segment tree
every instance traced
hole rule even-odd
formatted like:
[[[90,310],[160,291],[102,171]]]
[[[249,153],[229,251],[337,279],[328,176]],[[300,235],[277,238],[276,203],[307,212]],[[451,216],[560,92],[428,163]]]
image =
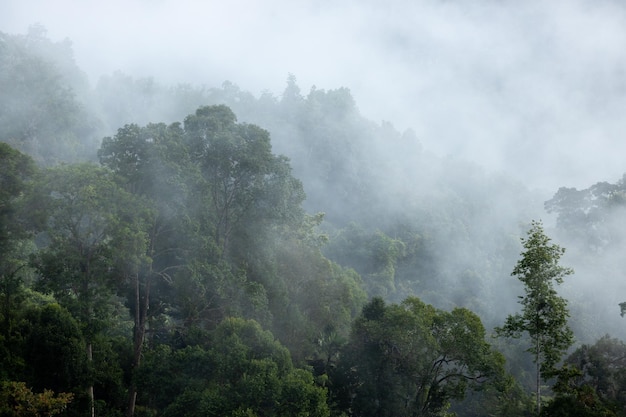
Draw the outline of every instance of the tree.
[[[163,306],[170,304],[158,299],[158,290],[175,282],[174,273],[189,266],[189,247],[204,247],[197,242],[198,235],[189,223],[195,221],[189,211],[189,193],[193,186],[193,170],[188,167],[188,151],[181,142],[183,134],[179,124],[175,123],[168,126],[164,124],[150,124],[144,127],[132,124],[120,128],[115,136],[104,138],[98,154],[101,163],[115,172],[124,188],[134,196],[135,213],[127,218],[127,224],[136,226],[120,230],[128,230],[128,237],[121,240],[123,245],[130,245],[128,251],[119,251],[115,264],[116,270],[128,285],[128,305],[134,317],[132,370],[139,369],[149,322],[163,312]],[[133,415],[137,393],[133,383],[130,388],[127,415]]]
[[[63,392],[56,394],[51,390],[46,389],[40,393],[35,393],[22,382],[5,381],[0,384],[0,415],[7,417],[51,417],[64,411],[73,398],[72,394]]]
[[[88,139],[92,139],[97,130],[98,122],[86,110],[84,104],[87,100],[80,101],[78,95],[88,90],[88,78],[76,67],[70,41],[53,42],[46,38],[44,28],[36,25],[30,28],[27,35],[8,35],[0,32],[0,90],[2,94],[0,101],[0,140],[9,143],[32,157],[37,161],[50,165],[62,161],[75,160],[93,151],[89,146]]]
[[[87,381],[87,361],[84,354],[84,340],[77,320],[64,308],[57,304],[50,304],[43,307],[33,307],[27,310],[24,319],[20,325],[20,332],[24,338],[24,346],[22,350],[27,367],[21,378],[31,386],[39,390],[49,389],[59,392],[80,392]]]
[[[154,274],[152,258],[154,251],[151,228],[154,223],[154,216],[148,201],[140,197],[127,195],[128,198],[118,200],[120,217],[113,219],[113,230],[116,243],[115,250],[111,253],[112,263],[120,279],[130,287],[129,306],[133,316],[133,352],[132,371],[139,367],[144,343],[149,310],[151,279]],[[131,383],[127,415],[132,416],[134,412],[136,393],[135,383]]]
[[[0,165],[2,169],[0,173],[0,254],[5,254],[11,250],[11,245],[17,240],[24,237],[26,229],[19,218],[19,211],[16,204],[25,192],[29,179],[31,179],[35,172],[35,166],[33,161],[29,156],[22,153],[5,143],[0,142]]]
[[[620,243],[623,238],[621,223],[626,207],[626,174],[615,183],[599,182],[584,190],[563,187],[559,189],[552,199],[545,202],[545,207],[548,212],[557,214],[557,229],[566,237],[581,247],[582,252],[591,253],[595,256]]]
[[[395,280],[397,261],[406,255],[406,246],[404,242],[398,239],[392,238],[380,231],[372,232],[366,230],[359,225],[352,223],[337,235],[325,249],[328,257],[342,265],[353,268],[363,277],[363,282],[368,295],[387,298],[395,293]]]
[[[168,314],[182,325],[178,330],[183,337],[193,327],[204,330],[215,326],[225,315],[241,315],[258,318],[256,312],[267,315],[267,292],[264,287],[273,282],[266,269],[268,248],[278,229],[288,229],[305,219],[300,205],[304,197],[301,183],[292,177],[287,158],[272,155],[268,132],[252,125],[237,124],[234,113],[226,106],[201,107],[186,119],[183,128],[178,124],[151,124],[147,126],[125,125],[113,138],[105,138],[98,154],[102,163],[119,175],[126,190],[149,200],[154,215],[148,231],[147,256],[151,262],[143,262],[143,268],[121,268],[135,285],[129,304],[135,315],[135,369],[138,369],[147,320],[158,310],[148,307],[152,292],[159,283],[166,283],[173,294],[159,304],[171,306]],[[122,264],[139,266],[140,258]],[[131,416],[134,402],[131,398],[129,410]],[[248,281],[248,276],[254,276],[255,282]]]
[[[309,219],[310,225],[304,225],[290,236],[276,236],[269,239],[273,246],[270,260],[274,282],[266,286],[271,289],[277,288],[280,292],[270,299],[270,305],[275,315],[272,322],[272,331],[290,351],[294,361],[301,363],[305,360],[311,364],[315,364],[318,374],[326,374],[336,357],[340,347],[349,336],[351,323],[358,316],[363,305],[367,299],[360,276],[352,269],[343,267],[325,258],[315,242],[321,237],[315,235],[313,223],[321,220],[320,216],[317,220]]]
[[[576,267],[581,283],[590,283],[590,288],[597,289],[592,277],[604,275],[619,277],[626,275],[626,262],[624,262],[623,247],[626,237],[624,222],[626,211],[626,173],[614,183],[598,182],[585,189],[561,187],[551,199],[545,202],[546,211],[557,214],[556,228],[557,236],[560,240],[567,240],[569,256],[577,262]],[[576,300],[571,306],[583,304],[590,314],[599,314],[599,309],[592,303],[588,304],[583,300]],[[599,338],[604,333],[594,334],[586,329],[583,333],[576,328],[576,333],[586,334],[589,341]],[[610,323],[613,312],[607,310],[605,317],[598,317],[594,320]],[[622,317],[626,314],[626,301],[619,304]],[[603,289],[610,291],[611,285],[603,285]],[[610,329],[601,331],[611,333],[619,329]],[[611,294],[607,292],[604,298],[608,299]],[[585,315],[578,312],[575,316]]]
[[[544,408],[546,415],[555,416],[576,416],[587,417],[624,415],[624,406],[626,399],[626,343],[606,335],[591,345],[582,345],[566,358],[564,362],[564,369],[560,371],[554,389],[557,394],[553,401]]]
[[[526,332],[530,338],[531,344],[527,351],[533,355],[533,360],[536,365],[536,410],[539,415],[541,408],[541,380],[550,378],[556,375],[556,367],[562,356],[573,343],[573,333],[568,326],[568,316],[567,301],[557,295],[554,284],[561,284],[564,277],[573,273],[573,269],[560,266],[559,261],[566,249],[550,243],[551,239],[545,235],[541,221],[532,221],[527,239],[521,238],[524,250],[511,275],[517,277],[525,285],[525,295],[519,297],[523,312],[508,316],[503,326],[495,329],[500,336],[519,338]]]
[[[30,228],[24,218],[28,210],[24,210],[20,206],[24,201],[24,197],[27,193],[30,181],[35,174],[35,167],[32,159],[5,143],[0,142],[0,209],[0,353],[0,376],[10,372],[13,353],[13,332],[19,300],[23,294],[23,279],[26,274],[28,253],[31,247],[28,237]]]
[[[331,377],[334,396],[343,410],[352,409],[354,414],[360,416],[437,416],[446,415],[450,400],[463,398],[467,389],[479,389],[485,382],[503,375],[503,357],[492,349],[485,339],[485,331],[478,316],[466,309],[456,308],[450,312],[439,310],[414,297],[409,297],[400,305],[388,305],[380,298],[375,298],[363,308],[362,314],[355,323],[350,342],[343,351],[337,372]]]
[[[328,417],[329,411],[326,402],[326,391],[315,384],[310,371],[294,367],[288,350],[277,341],[269,331],[264,331],[257,322],[236,318],[227,318],[212,331],[209,340],[199,345],[175,349],[162,345],[147,354],[145,362],[138,375],[142,402],[159,415],[168,416],[212,416],[254,415],[272,417],[287,416]]]
[[[47,170],[35,194],[40,202],[38,209],[42,212],[45,221],[39,241],[43,244],[34,262],[40,274],[39,285],[41,289],[53,293],[62,304],[70,310],[81,323],[86,341],[86,355],[90,363],[93,359],[93,342],[95,335],[107,327],[110,309],[117,303],[113,296],[122,277],[116,274],[119,264],[124,263],[130,270],[145,258],[146,236],[142,229],[142,222],[137,218],[143,211],[139,201],[119,187],[111,171],[92,164],[80,164],[57,167]],[[89,389],[92,405],[92,416],[94,402],[93,385]]]
[[[236,116],[226,105],[200,107],[194,114],[187,117],[184,122],[185,136],[192,160],[197,164],[205,181],[205,190],[201,190],[210,196],[208,209],[213,227],[214,240],[224,257],[233,256],[231,240],[244,233],[244,241],[248,239],[251,224],[264,225],[268,220],[293,218],[302,219],[303,213],[300,206],[305,197],[301,183],[291,175],[291,169],[286,158],[272,154],[269,132],[254,125],[236,123]]]
[[[597,393],[588,384],[581,387],[578,387],[567,395],[560,393],[542,409],[541,415],[548,417],[614,417],[624,415],[615,413],[615,408],[602,402]]]

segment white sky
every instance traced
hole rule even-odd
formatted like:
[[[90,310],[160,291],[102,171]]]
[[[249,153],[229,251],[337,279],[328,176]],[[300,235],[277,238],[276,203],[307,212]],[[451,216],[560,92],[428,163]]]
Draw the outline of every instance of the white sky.
[[[0,0],[0,32],[26,33],[29,24],[42,23],[52,40],[72,39],[77,61],[94,83],[100,75],[119,70],[137,76],[152,76],[161,83],[186,83],[220,86],[226,79],[255,94],[267,89],[280,96],[289,73],[294,73],[305,95],[313,84],[322,89],[350,88],[363,115],[375,121],[388,120],[401,130],[413,128],[426,148],[440,154],[467,158],[493,170],[503,170],[523,179],[529,185],[555,190],[561,185],[585,188],[600,180],[615,182],[626,170],[626,2],[615,0],[479,0],[387,1],[361,0],[333,1],[243,0],[105,0]]]

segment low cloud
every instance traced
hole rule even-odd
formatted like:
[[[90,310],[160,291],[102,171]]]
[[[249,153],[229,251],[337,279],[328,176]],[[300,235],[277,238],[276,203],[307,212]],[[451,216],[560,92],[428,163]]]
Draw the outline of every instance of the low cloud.
[[[560,186],[586,187],[600,180],[615,181],[624,172],[622,139],[625,131],[626,85],[626,5],[616,1],[543,1],[513,2],[489,0],[469,3],[458,1],[397,1],[289,2],[285,0],[210,2],[159,0],[90,2],[27,0],[5,5],[0,21],[0,31],[23,34],[31,23],[41,23],[53,39],[71,38],[78,63],[95,83],[100,76],[118,70],[137,76],[151,76],[163,83],[187,83],[217,86],[227,79],[256,94],[266,90],[280,96],[288,73],[294,73],[305,94],[312,85],[328,89],[346,87],[351,90],[363,115],[375,121],[388,120],[399,129],[413,128],[426,148],[439,154],[466,158],[492,170],[508,172],[530,186],[553,190]]]

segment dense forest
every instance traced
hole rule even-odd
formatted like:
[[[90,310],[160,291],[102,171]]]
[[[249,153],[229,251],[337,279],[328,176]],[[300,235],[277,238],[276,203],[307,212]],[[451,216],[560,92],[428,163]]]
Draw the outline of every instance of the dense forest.
[[[470,161],[438,156],[423,147],[413,131],[400,132],[390,123],[364,119],[348,88],[302,92],[294,75],[289,74],[281,96],[266,92],[257,97],[226,81],[219,87],[188,85],[165,86],[150,78],[140,79],[118,72],[102,77],[93,86],[74,61],[71,43],[50,40],[41,26],[33,26],[26,35],[0,34],[0,416],[527,416],[626,416],[626,323],[620,317],[620,302],[625,301],[626,175],[613,183],[599,182],[582,190],[564,187],[546,194],[502,173],[490,172]]]

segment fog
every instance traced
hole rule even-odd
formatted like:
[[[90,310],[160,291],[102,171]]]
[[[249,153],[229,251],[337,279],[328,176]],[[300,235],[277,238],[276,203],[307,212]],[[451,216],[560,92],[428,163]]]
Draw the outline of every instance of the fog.
[[[1,0],[0,31],[24,34],[32,23],[42,23],[52,40],[71,39],[78,65],[87,72],[93,84],[102,75],[118,70],[136,76],[152,76],[160,82],[218,86],[227,79],[256,95],[266,90],[279,96],[289,73],[294,74],[305,94],[311,86],[328,89],[349,87],[363,116],[375,121],[389,121],[400,130],[413,128],[425,148],[442,156],[464,157],[493,171],[505,171],[531,187],[552,191],[561,186],[584,188],[598,181],[615,181],[624,173],[622,136],[626,126],[623,112],[626,107],[626,5],[617,1],[487,1],[475,2],[447,1],[340,1],[231,1],[153,0],[90,2],[30,0]]]
[[[585,189],[600,181],[616,183],[625,172],[623,134],[626,130],[626,4],[616,1],[484,1],[470,3],[459,1],[331,1],[240,0],[230,1],[152,0],[89,2],[29,0],[17,1],[0,0],[0,32],[24,35],[32,24],[41,24],[52,41],[71,40],[77,65],[86,72],[92,86],[117,71],[139,78],[152,76],[157,84],[219,87],[227,80],[258,97],[267,92],[280,99],[291,73],[305,97],[310,90],[349,89],[362,116],[384,127],[389,121],[396,129],[389,137],[411,128],[420,142],[416,146],[396,149],[364,128],[360,119],[341,118],[362,149],[320,156],[335,164],[356,165],[353,177],[370,179],[380,206],[349,206],[319,173],[321,164],[309,163],[310,149],[293,136],[296,126],[261,126],[270,130],[275,151],[289,155],[308,195],[306,210],[327,212],[326,222],[339,224],[358,209],[372,212],[364,223],[381,227],[381,212],[394,219],[431,213],[432,218],[419,223],[440,232],[436,225],[452,225],[449,235],[431,237],[433,269],[448,280],[441,285],[464,296],[468,287],[476,294],[473,307],[496,321],[519,308],[515,300],[521,289],[509,275],[520,249],[516,245],[526,229],[518,223],[542,217],[551,236],[556,215],[544,212],[543,205],[561,186]],[[577,271],[564,288],[574,314],[588,321],[576,325],[588,342],[606,332],[621,338],[625,332],[617,304],[626,298],[624,252],[624,237],[607,252],[591,260],[566,240],[558,242],[569,249],[564,263]],[[441,300],[437,290],[430,300],[426,289],[425,299],[447,309],[455,299]],[[355,190],[354,184],[345,179],[333,179],[336,190]],[[454,198],[464,199],[471,212],[454,211]],[[431,212],[413,209],[431,198]],[[615,233],[626,230],[624,224],[615,219]],[[412,279],[415,265],[407,265],[404,273]],[[121,92],[110,91],[113,103]],[[331,137],[329,143],[346,139]]]

